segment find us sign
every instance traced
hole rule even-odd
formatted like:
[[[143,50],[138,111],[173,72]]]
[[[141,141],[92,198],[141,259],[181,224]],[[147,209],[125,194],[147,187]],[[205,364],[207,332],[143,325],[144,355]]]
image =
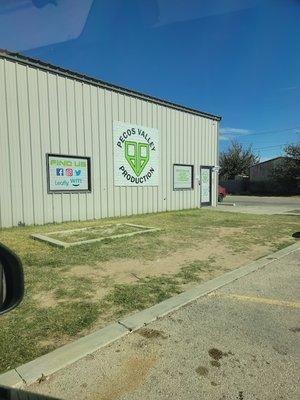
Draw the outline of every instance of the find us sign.
[[[159,143],[158,130],[153,128],[116,121],[114,121],[113,126],[114,167],[114,182],[115,186],[158,186],[159,178]]]

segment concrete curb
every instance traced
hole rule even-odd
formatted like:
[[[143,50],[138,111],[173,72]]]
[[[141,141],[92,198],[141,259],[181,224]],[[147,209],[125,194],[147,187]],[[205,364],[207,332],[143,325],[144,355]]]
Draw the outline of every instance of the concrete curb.
[[[209,293],[238,279],[266,266],[276,260],[299,249],[300,249],[300,243],[296,243],[281,250],[266,256],[258,260],[222,275],[204,283],[196,287],[155,305],[149,308],[119,321],[123,326],[127,327],[130,331],[134,331],[154,321],[159,317],[162,317],[199,298],[200,297]]]
[[[294,244],[276,252],[268,255],[258,260],[222,275],[187,291],[119,321],[91,334],[77,340],[53,351],[30,362],[20,366],[15,369],[0,375],[0,385],[15,387],[20,387],[31,384],[43,377],[46,377],[63,368],[111,343],[136,330],[182,307],[215,290],[264,267],[273,262],[295,251],[300,250],[300,243],[299,241]]]
[[[9,371],[1,375],[0,376],[0,384],[1,386],[12,387],[18,388],[24,386],[25,382],[22,379],[20,375],[19,376],[15,369],[11,370],[9,370]]]
[[[48,376],[61,369],[88,355],[120,338],[129,333],[129,331],[119,323],[114,323],[106,327],[59,348],[51,352],[6,373],[0,375],[0,385],[12,387],[20,387],[25,385],[29,385],[44,377]]]

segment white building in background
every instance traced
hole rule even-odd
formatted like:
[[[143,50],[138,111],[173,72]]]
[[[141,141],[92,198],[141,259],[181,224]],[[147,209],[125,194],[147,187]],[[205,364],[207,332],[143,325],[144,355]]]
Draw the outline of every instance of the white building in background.
[[[17,54],[0,50],[0,227],[104,218],[109,217],[211,206],[216,206],[218,177],[218,128],[220,117],[189,108],[114,85]]]

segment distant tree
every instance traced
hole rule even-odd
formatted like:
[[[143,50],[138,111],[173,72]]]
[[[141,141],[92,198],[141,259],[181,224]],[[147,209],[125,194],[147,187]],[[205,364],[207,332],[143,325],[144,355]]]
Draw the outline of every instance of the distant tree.
[[[276,167],[273,172],[272,178],[275,184],[277,184],[278,191],[285,194],[300,194],[300,144],[290,144],[284,148],[285,153],[284,158]]]
[[[232,141],[230,146],[228,150],[221,153],[220,156],[220,177],[223,179],[233,179],[237,175],[249,175],[249,168],[260,161],[260,157],[253,152],[252,146],[245,147],[241,144],[236,141]]]

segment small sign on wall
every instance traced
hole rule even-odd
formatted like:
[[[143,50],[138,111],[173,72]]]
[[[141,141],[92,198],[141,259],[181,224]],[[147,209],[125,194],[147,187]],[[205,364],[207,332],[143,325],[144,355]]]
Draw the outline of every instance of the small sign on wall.
[[[47,154],[47,166],[48,188],[48,193],[90,192],[91,190],[90,158],[88,157],[75,156],[52,154]]]
[[[179,164],[174,164],[173,167],[173,189],[176,190],[193,189],[193,165]]]
[[[200,171],[200,175],[201,195],[201,205],[211,205],[211,195],[212,175],[212,171],[213,167],[209,166],[201,166]]]

